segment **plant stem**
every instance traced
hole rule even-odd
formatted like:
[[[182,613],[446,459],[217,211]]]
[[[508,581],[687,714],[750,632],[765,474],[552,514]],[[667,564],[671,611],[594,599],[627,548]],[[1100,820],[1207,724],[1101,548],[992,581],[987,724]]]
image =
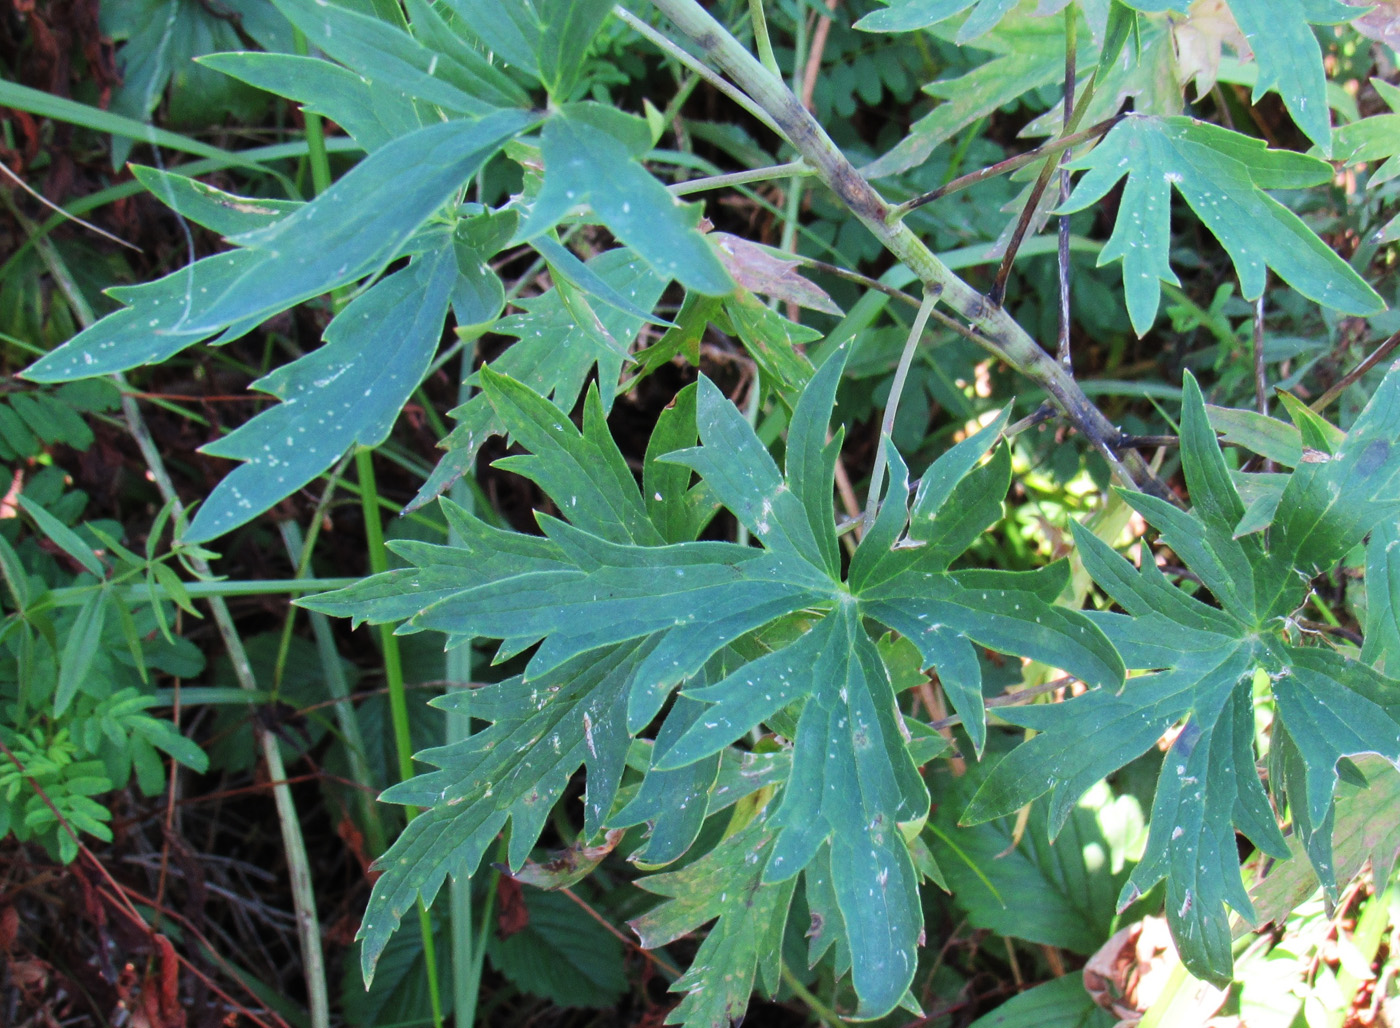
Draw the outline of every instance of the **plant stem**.
[[[328,618],[319,612],[310,612],[310,621],[327,686],[336,703],[333,710],[346,748],[351,776],[365,788],[357,792],[357,801],[364,826],[370,857],[379,857],[388,845],[382,818],[374,797],[374,777],[369,770],[363,738]],[[314,539],[309,533],[304,540],[298,524],[291,519],[278,522],[278,529],[299,576],[303,574],[314,546]],[[328,487],[326,500],[332,493]]]
[[[378,625],[381,644],[399,778],[405,782],[414,776],[411,734],[400,648],[391,625]],[[387,552],[384,543],[371,448],[360,448],[355,455],[357,476],[360,484],[370,574],[382,574],[388,570]],[[442,1028],[443,1020],[432,925],[426,906],[420,898],[417,904],[422,937],[429,998],[435,1027]],[[410,820],[419,813],[416,807],[406,806],[406,815]]]
[[[1060,215],[1058,227],[1059,312],[1059,336],[1057,354],[1060,363],[1072,372],[1072,359],[1070,345],[1071,322],[1070,299],[1070,219],[1068,215]],[[1074,112],[1074,94],[1076,78],[1077,19],[1078,13],[1075,6],[1071,5],[1065,9],[1066,43],[1065,75],[1063,98],[1063,131],[1069,135]],[[1067,167],[1071,157],[1071,150],[1066,147],[1059,161],[1060,169],[1059,201],[1062,205],[1069,199],[1071,191],[1071,175]]]
[[[773,52],[762,0],[749,0],[749,9],[759,57],[764,67],[775,77],[781,77],[781,72]]]
[[[1400,345],[1400,330],[1390,336],[1355,368],[1325,392],[1309,406],[1316,413],[1322,412],[1348,388],[1384,359]]]
[[[1054,162],[1047,161],[1038,176],[1015,228],[992,288],[987,298],[999,309],[1003,301],[1007,282],[1015,257],[1035,215],[1054,170]],[[1067,136],[1073,133],[1087,110],[1095,92],[1097,72],[1090,78],[1078,103],[1065,123],[1064,132]]]
[[[697,74],[748,112],[781,137],[785,133],[763,108],[700,61],[620,5],[613,7],[613,14],[663,51]],[[766,77],[767,70],[757,65]],[[726,31],[715,23],[720,32]]]
[[[1061,136],[1031,150],[953,179],[938,188],[904,202],[893,208],[890,217],[890,221],[897,221],[913,210],[953,193],[979,183],[1014,171],[1059,152],[1067,151],[1080,143],[1101,137],[1122,120],[1122,115],[1107,119],[1079,132]]]
[[[673,184],[666,188],[675,196],[679,196],[758,181],[766,181],[785,176],[790,176],[795,180],[799,177],[811,175],[815,172],[800,159],[784,164],[749,170],[694,179]]]
[[[451,919],[452,970],[455,1022],[461,1026],[475,1024],[484,952],[477,953],[473,938],[472,907],[473,880],[469,878],[452,878],[449,896]],[[449,649],[446,656],[446,674],[450,684],[447,689],[456,693],[460,702],[465,704],[470,695],[468,684],[474,678],[473,649],[469,642]],[[445,727],[447,744],[464,742],[472,735],[470,710],[463,706],[447,714]],[[459,407],[471,398],[473,390],[469,380],[472,370],[473,356],[471,350],[463,348],[457,400]],[[470,468],[450,489],[450,499],[469,511],[474,507],[474,497],[467,478],[472,474]],[[462,540],[454,529],[449,529],[447,540],[449,545],[462,545]]]
[[[926,292],[914,321],[894,375],[881,426],[881,432],[871,477],[864,516],[864,530],[867,534],[873,526],[880,503],[879,499],[888,460],[888,449],[892,444],[891,439],[899,402],[915,352],[934,308],[938,301],[938,294],[930,290]]]
[[[802,984],[791,971],[784,961],[781,966],[781,974],[784,981],[798,998],[805,1004],[816,1018],[829,1028],[846,1028],[846,1022],[833,1010]]]
[[[875,236],[919,277],[926,287],[977,328],[979,344],[1046,390],[1069,419],[1104,457],[1124,484],[1168,496],[1138,452],[1129,450],[1120,457],[1113,446],[1119,432],[1094,405],[1063,366],[1034,341],[1014,319],[957,276],[904,224],[887,222],[893,210],[860,175],[819,124],[784,85],[776,80],[694,0],[652,0],[653,4],[742,87],[771,120],[782,126],[787,139],[816,171],[818,176]],[[1088,108],[1081,99],[1080,111]]]

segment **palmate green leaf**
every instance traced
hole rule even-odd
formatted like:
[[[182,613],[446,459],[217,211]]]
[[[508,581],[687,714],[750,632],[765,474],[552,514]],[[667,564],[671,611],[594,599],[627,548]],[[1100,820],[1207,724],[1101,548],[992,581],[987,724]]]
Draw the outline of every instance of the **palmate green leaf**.
[[[1091,153],[1070,165],[1087,171],[1060,213],[1082,210],[1101,199],[1126,173],[1128,178],[1114,231],[1099,257],[1099,265],[1122,259],[1127,307],[1135,330],[1141,335],[1151,328],[1160,303],[1160,281],[1180,284],[1169,264],[1171,191],[1174,187],[1230,254],[1247,300],[1261,295],[1269,267],[1303,295],[1337,311],[1367,315],[1385,308],[1379,296],[1298,217],[1262,190],[1274,188],[1298,188],[1328,180],[1333,171],[1328,163],[1289,152],[1268,150],[1263,142],[1184,117],[1131,117],[1116,126]]]
[[[910,514],[906,469],[895,454],[889,498],[857,552],[850,580],[841,581],[832,483],[839,442],[825,440],[847,349],[825,361],[795,404],[783,473],[738,410],[706,379],[698,385],[694,410],[700,444],[662,456],[649,449],[649,483],[659,483],[662,462],[699,475],[708,494],[746,525],[760,547],[678,539],[678,524],[698,530],[682,475],[643,501],[605,426],[599,396],[590,395],[581,431],[544,398],[489,369],[480,375],[484,401],[531,454],[506,461],[546,489],[566,521],[539,515],[545,538],[521,536],[512,545],[448,506],[470,552],[419,544],[394,547],[415,566],[303,602],[313,609],[382,621],[409,618],[400,631],[437,630],[454,640],[482,637],[502,639],[498,660],[534,648],[521,678],[472,696],[472,713],[494,724],[464,745],[423,755],[443,769],[392,789],[387,797],[426,808],[386,857],[363,927],[367,970],[399,916],[421,895],[431,899],[447,873],[471,873],[493,834],[512,819],[510,862],[519,867],[574,768],[589,765],[584,824],[590,833],[606,824],[628,742],[655,720],[678,684],[684,690],[661,724],[649,774],[668,775],[680,794],[713,808],[724,774],[714,758],[763,721],[800,702],[787,778],[771,816],[776,840],[758,873],[763,883],[790,882],[821,854],[830,873],[825,893],[851,940],[851,973],[863,1016],[882,1016],[905,998],[922,924],[915,866],[901,826],[920,824],[930,806],[895,699],[889,670],[863,619],[874,618],[911,635],[923,659],[976,688],[950,694],[969,725],[982,717],[979,672],[961,666],[974,641],[1058,665],[1096,685],[1115,688],[1123,666],[1105,638],[1085,616],[1051,606],[1064,583],[1064,566],[1031,575],[946,570],[963,545],[998,516],[1006,485],[1005,458],[974,468],[1001,425],[960,446],[930,467]],[[657,852],[672,857],[694,838],[696,825],[683,819],[664,828]],[[698,988],[718,988],[720,969],[691,978]],[[682,443],[691,432],[666,427]],[[782,619],[783,632],[759,633]],[[939,531],[944,511],[953,527]]]
[[[1186,965],[1199,977],[1227,982],[1232,964],[1226,903],[1250,920],[1254,914],[1239,874],[1234,832],[1240,831],[1265,852],[1281,857],[1288,852],[1255,768],[1253,695],[1257,675],[1270,680],[1281,727],[1303,758],[1287,790],[1296,827],[1307,836],[1309,856],[1324,883],[1331,883],[1330,816],[1340,757],[1369,751],[1400,763],[1400,685],[1333,651],[1299,646],[1287,634],[1293,612],[1305,599],[1309,580],[1294,565],[1300,554],[1337,559],[1357,537],[1400,508],[1356,489],[1350,502],[1335,503],[1337,484],[1355,473],[1370,434],[1388,423],[1394,401],[1385,397],[1357,421],[1364,430],[1334,478],[1295,470],[1286,487],[1285,518],[1297,507],[1296,529],[1234,538],[1233,531],[1245,508],[1225,465],[1194,380],[1187,377],[1181,427],[1183,467],[1194,505],[1191,514],[1139,493],[1127,497],[1222,605],[1218,610],[1171,585],[1149,558],[1137,570],[1089,532],[1074,528],[1087,570],[1124,612],[1093,615],[1130,667],[1150,670],[1118,691],[1094,690],[1063,704],[1004,710],[1005,719],[1041,733],[996,765],[963,816],[971,824],[1003,816],[1048,791],[1051,833],[1063,826],[1079,794],[1152,746],[1169,729],[1180,726],[1159,779],[1146,852],[1119,900],[1122,907],[1166,877],[1168,919]]]

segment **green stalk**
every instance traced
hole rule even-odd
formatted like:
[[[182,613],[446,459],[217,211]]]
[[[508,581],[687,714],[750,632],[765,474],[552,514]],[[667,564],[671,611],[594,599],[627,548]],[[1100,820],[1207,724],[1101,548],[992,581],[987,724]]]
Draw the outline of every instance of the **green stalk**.
[[[776,78],[781,78],[781,72],[776,60],[772,47],[762,0],[749,0],[749,7],[756,45],[761,63]]]
[[[651,0],[657,7],[758,105],[848,209],[937,296],[977,329],[980,345],[1046,390],[1070,421],[1091,441],[1126,485],[1165,492],[1139,453],[1129,449],[1120,457],[1113,445],[1120,433],[1090,400],[1070,373],[1008,314],[952,272],[903,222],[889,223],[893,208],[870,186],[786,85],[777,80],[695,0]]]
[[[373,796],[374,779],[365,757],[366,750],[347,681],[339,657],[329,619],[319,612],[310,612],[309,618],[328,688],[337,702],[334,707],[337,725],[346,746],[352,777],[366,789],[356,792],[371,857],[379,857],[387,847],[387,839],[379,808]],[[290,557],[297,566],[297,577],[304,575],[314,548],[314,534],[321,521],[318,515],[312,521],[312,531],[304,540],[298,524],[293,520],[279,521],[278,527]],[[321,505],[332,496],[332,489],[328,488]],[[290,615],[286,624],[292,624]]]
[[[805,1003],[815,1018],[828,1028],[845,1028],[846,1023],[840,1016],[800,982],[784,962],[781,966],[781,973],[783,980],[800,1000]]]
[[[452,878],[449,895],[455,1020],[458,1025],[475,1025],[485,944],[483,939],[480,947],[474,946],[472,935],[472,878]],[[474,679],[473,652],[471,643],[453,647],[447,654],[446,675],[451,684],[448,688],[459,692],[464,700],[470,693],[469,683]],[[446,739],[448,744],[467,741],[471,734],[470,710],[465,707],[447,714]],[[449,497],[468,511],[475,507],[469,472],[452,484]],[[470,400],[473,390],[468,380],[471,373],[472,353],[464,348],[457,401],[459,406]],[[448,530],[448,545],[460,545],[462,541],[456,530]]]
[[[879,499],[888,460],[888,453],[898,406],[917,347],[937,302],[937,293],[928,290],[924,296],[897,366],[884,413],[864,514],[864,530],[867,534],[873,526],[880,503]]]
[[[727,96],[780,136],[784,135],[783,131],[764,109],[692,55],[620,5],[613,7],[613,14],[663,51],[674,58]],[[768,71],[755,61],[755,65],[765,77],[769,77]],[[716,21],[716,30],[729,35]],[[735,40],[734,45],[743,49]]]
[[[323,126],[321,116],[303,108],[303,114],[309,161],[313,185],[313,193],[318,195],[330,187],[332,179],[330,173]],[[308,41],[300,29],[293,29],[294,48],[299,56],[308,56],[309,51]]]
[[[381,644],[399,778],[405,782],[414,776],[410,726],[400,648],[391,625],[378,625]],[[360,487],[370,574],[382,574],[388,570],[387,551],[385,547],[371,449],[361,448],[354,454]],[[431,922],[426,906],[420,897],[417,905],[422,936],[429,996],[435,1028],[442,1028],[443,1019],[434,940]],[[406,815],[410,820],[418,814],[417,807],[407,806]]]
[[[391,625],[380,625],[379,630],[400,781],[413,777],[412,746],[401,653]],[[357,476],[361,490],[361,505],[364,519],[369,566],[372,574],[380,574],[388,570],[387,553],[384,544],[378,494],[373,469],[373,450],[361,448],[355,454]],[[435,1028],[443,1028],[444,1022],[438,978],[434,936],[426,904],[420,899],[417,903],[429,999]],[[320,116],[306,112],[305,123],[314,192],[319,194],[330,186],[331,178]],[[307,46],[304,36],[297,31],[295,41],[299,53],[306,54]],[[411,820],[418,811],[409,806],[405,815]],[[332,301],[337,307],[342,297],[338,290]]]

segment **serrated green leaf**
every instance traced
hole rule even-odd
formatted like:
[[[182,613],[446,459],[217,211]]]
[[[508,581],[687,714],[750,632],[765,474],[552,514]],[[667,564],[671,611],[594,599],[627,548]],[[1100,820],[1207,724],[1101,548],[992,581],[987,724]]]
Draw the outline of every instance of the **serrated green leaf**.
[[[554,227],[575,206],[584,203],[617,238],[638,253],[658,273],[702,294],[723,295],[733,290],[732,280],[698,229],[700,206],[682,204],[636,161],[636,152],[614,133],[616,120],[611,114],[601,115],[592,103],[569,105],[545,121],[541,145],[545,169],[543,185],[519,233],[524,242]]]
[[[1380,297],[1294,214],[1261,190],[1324,181],[1332,174],[1330,165],[1294,154],[1268,150],[1263,142],[1187,118],[1132,116],[1115,127],[1091,153],[1070,165],[1087,171],[1060,213],[1082,210],[1100,198],[1126,174],[1128,178],[1114,231],[1098,258],[1100,266],[1122,258],[1125,294],[1133,326],[1141,336],[1152,326],[1160,302],[1160,282],[1179,283],[1168,262],[1171,192],[1175,188],[1230,254],[1247,300],[1261,294],[1269,267],[1303,295],[1333,309],[1356,314],[1374,313],[1384,307]]]
[[[665,945],[717,918],[696,955],[692,968],[673,985],[671,990],[689,993],[667,1020],[690,1028],[727,1028],[744,1013],[760,972],[772,991],[782,950],[782,940],[796,879],[770,884],[762,881],[762,871],[776,834],[764,813],[742,830],[726,838],[713,850],[684,869],[639,880],[640,887],[668,898],[661,906],[629,923],[647,949]]]
[[[696,387],[692,385],[683,389],[661,413],[649,441],[643,463],[643,498],[652,521],[666,542],[694,541],[712,517],[717,507],[704,483],[691,487],[691,469],[665,462],[662,458],[669,453],[694,446],[698,441],[696,422]]]
[[[327,327],[323,347],[253,383],[253,388],[278,398],[282,403],[262,412],[225,437],[203,447],[203,452],[246,462],[229,474],[210,494],[183,537],[188,542],[205,542],[247,522],[327,469],[352,446],[376,446],[387,438],[400,411],[420,382],[438,345],[457,268],[454,252],[446,248],[420,258],[378,282],[348,305]]]
[[[1331,884],[1330,829],[1339,758],[1358,752],[1377,752],[1393,762],[1400,759],[1400,686],[1339,653],[1293,644],[1287,630],[1291,614],[1306,594],[1307,576],[1296,572],[1293,555],[1306,547],[1296,540],[1334,509],[1349,532],[1365,519],[1353,510],[1376,503],[1357,493],[1350,504],[1329,504],[1334,485],[1324,478],[1296,470],[1289,480],[1301,527],[1290,537],[1274,525],[1268,547],[1256,536],[1236,540],[1231,534],[1243,508],[1223,461],[1199,391],[1188,376],[1182,418],[1183,467],[1195,507],[1190,515],[1156,499],[1130,493],[1127,500],[1164,531],[1163,538],[1225,607],[1217,610],[1171,586],[1150,559],[1138,571],[1089,532],[1073,525],[1086,569],[1128,614],[1093,614],[1130,668],[1151,669],[1116,693],[1097,689],[1063,704],[1003,709],[1005,719],[1040,733],[1011,752],[988,776],[963,817],[972,824],[1007,814],[1048,791],[1050,831],[1064,824],[1077,795],[1147,749],[1171,727],[1179,726],[1158,782],[1147,849],[1119,902],[1122,907],[1166,877],[1168,919],[1185,964],[1198,977],[1228,982],[1232,955],[1225,904],[1251,919],[1253,912],[1240,878],[1234,832],[1239,830],[1270,855],[1283,856],[1287,849],[1254,766],[1254,682],[1260,674],[1271,680],[1279,718],[1274,740],[1293,739],[1300,758],[1287,786],[1296,829],[1308,839],[1309,856],[1325,884]],[[1364,453],[1372,436],[1390,431],[1383,405],[1365,423],[1354,450]],[[1372,474],[1388,464],[1373,459]]]
[[[584,811],[594,831],[615,797],[630,740],[624,723],[628,680],[646,649],[631,645],[587,654],[527,683],[519,677],[471,691],[471,715],[493,723],[464,741],[420,753],[417,758],[440,769],[388,789],[384,800],[428,808],[411,822],[378,864],[386,872],[377,879],[357,937],[362,943],[362,969],[367,982],[373,978],[374,965],[402,916],[419,898],[430,904],[448,874],[471,875],[507,820],[511,821],[510,865],[521,867],[577,768],[586,763],[590,769]],[[450,693],[433,704],[451,712],[462,696]]]
[[[504,938],[492,937],[487,948],[492,965],[522,991],[550,1000],[557,1007],[606,1007],[615,1004],[628,989],[621,942],[574,901],[562,894],[526,888],[523,895],[528,924]]]
[[[630,345],[645,322],[610,305],[596,312],[603,327],[579,323],[554,288],[540,296],[519,302],[524,313],[511,315],[494,324],[495,333],[517,337],[517,341],[491,363],[492,369],[530,387],[566,413],[574,408],[594,368],[604,408],[610,410],[624,359],[616,344]],[[471,466],[482,444],[506,431],[483,395],[476,397],[449,413],[459,424],[442,444],[448,451],[407,509],[414,510],[440,495]],[[623,246],[606,251],[588,262],[588,267],[628,302],[641,309],[653,309],[666,283],[638,255]]]
[[[820,332],[791,321],[760,303],[752,295],[742,294],[728,299],[723,306],[746,348],[755,361],[767,387],[775,390],[785,402],[792,403],[803,391],[812,374],[811,362],[796,347],[822,338]]]
[[[607,427],[596,388],[590,388],[585,403],[584,427],[582,433],[552,404],[519,383],[486,367],[481,370],[482,391],[513,439],[527,449],[529,454],[504,458],[496,463],[536,482],[548,495],[559,497],[563,515],[574,525],[611,542],[656,546],[663,541],[653,525],[632,474]]]

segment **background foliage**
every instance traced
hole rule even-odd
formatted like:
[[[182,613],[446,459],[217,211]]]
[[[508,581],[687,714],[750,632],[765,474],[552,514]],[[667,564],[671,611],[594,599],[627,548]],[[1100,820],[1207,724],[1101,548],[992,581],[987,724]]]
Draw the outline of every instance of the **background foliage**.
[[[1396,538],[1400,500],[1395,248],[1395,6],[1241,0],[590,1],[275,0],[271,3],[18,3],[0,17],[8,256],[0,267],[0,339],[12,380],[0,394],[0,448],[12,480],[0,508],[1,835],[9,858],[0,916],[8,1008],[21,1023],[106,1023],[121,1009],[144,1024],[677,1023],[877,1021],[888,1025],[1371,1024],[1392,1005],[1396,770],[1400,763]]]

